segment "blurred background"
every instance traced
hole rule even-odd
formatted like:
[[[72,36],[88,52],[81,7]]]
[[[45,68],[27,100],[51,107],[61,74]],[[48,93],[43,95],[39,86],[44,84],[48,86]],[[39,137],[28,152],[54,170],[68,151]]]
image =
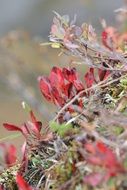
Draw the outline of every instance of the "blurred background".
[[[66,57],[58,57],[59,50],[57,50],[46,47],[41,47],[39,43],[47,41],[54,14],[53,13],[53,9],[57,12],[62,15],[67,13],[72,19],[75,14],[77,15],[77,24],[81,24],[83,22],[91,23],[95,28],[99,36],[101,29],[100,19],[104,18],[107,22],[108,25],[116,25],[115,15],[114,10],[115,10],[124,5],[124,1],[118,0],[71,0],[12,0],[14,1],[6,0],[0,0],[0,139],[2,139],[6,136],[10,134],[5,131],[2,126],[3,122],[13,123],[19,125],[28,120],[29,116],[22,108],[21,103],[22,101],[26,101],[30,105],[37,115],[44,123],[53,117],[53,111],[55,108],[49,104],[43,99],[39,90],[37,81],[37,77],[41,75],[45,75],[49,73],[49,71],[53,65],[59,65],[64,66],[70,59]],[[17,142],[16,138],[9,141]]]

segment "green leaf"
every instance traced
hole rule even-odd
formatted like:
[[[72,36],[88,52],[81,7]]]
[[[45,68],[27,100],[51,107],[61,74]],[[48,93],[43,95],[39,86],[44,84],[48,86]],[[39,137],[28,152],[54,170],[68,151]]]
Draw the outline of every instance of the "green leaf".
[[[120,83],[124,84],[122,85],[127,85],[127,78],[124,78],[120,80]]]
[[[116,135],[121,135],[119,134],[123,133],[124,129],[121,127],[115,127],[114,131]]]
[[[62,138],[71,128],[72,130],[72,124],[70,124],[66,125],[66,123],[62,124],[61,125],[55,122],[50,122],[50,126],[53,132],[59,133],[57,134],[60,135]]]
[[[108,186],[112,188],[116,187],[115,186],[115,178],[110,178],[108,181]]]

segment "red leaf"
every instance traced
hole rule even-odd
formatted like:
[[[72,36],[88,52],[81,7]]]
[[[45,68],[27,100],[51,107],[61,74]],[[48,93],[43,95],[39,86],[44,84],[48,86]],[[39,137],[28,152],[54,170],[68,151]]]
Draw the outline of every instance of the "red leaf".
[[[8,167],[12,166],[16,161],[17,158],[16,153],[16,149],[14,145],[9,145],[2,143],[0,143],[1,148],[2,146],[3,152],[4,160],[7,166]]]
[[[119,172],[124,172],[124,169],[122,165],[117,159],[115,153],[103,143],[102,142],[98,142],[95,144],[85,144],[85,147],[88,152],[89,150],[90,155],[88,156],[87,161],[94,165],[97,165],[105,167],[108,171],[108,173],[110,176],[114,176]]]
[[[98,69],[98,74],[100,81],[103,81],[104,80],[109,76],[110,72],[111,71],[101,70],[103,69]]]
[[[61,97],[63,96],[60,95],[60,93],[56,87],[53,87],[52,90],[53,100],[55,104],[59,106],[63,106],[65,103],[65,99]]]
[[[30,187],[21,175],[17,174],[16,178],[16,182],[18,186],[19,190],[32,190],[32,187]]]
[[[101,153],[105,153],[109,150],[108,149],[102,142],[97,142],[97,147],[98,149]]]
[[[14,125],[6,123],[3,124],[3,125],[7,130],[12,131],[21,131],[19,132],[23,133],[21,128],[18,127]]]
[[[25,138],[26,138],[28,134],[30,134],[29,126],[26,125],[28,124],[24,123],[21,127],[22,128],[22,132]]]
[[[84,146],[87,151],[93,154],[97,153],[96,152],[95,148],[92,143],[86,143]]]
[[[105,28],[105,29],[102,33],[102,42],[105,47],[112,51],[113,51],[114,47],[116,50],[117,39],[118,41],[117,37],[118,39],[118,35],[115,28],[111,27],[109,27]]]
[[[90,88],[93,84],[95,81],[94,73],[94,69],[93,68],[89,68],[91,69],[84,75],[86,76],[84,76],[87,88]]]
[[[10,146],[6,148],[5,153],[5,161],[7,165],[7,166],[11,166],[15,163],[17,158],[16,153],[16,149],[14,145],[8,145]]]
[[[31,109],[30,114],[33,125],[33,129],[35,133],[39,138],[40,136],[40,134],[41,126],[38,122],[32,110]]]
[[[44,76],[40,77],[39,77],[38,81],[39,79],[39,83],[40,89],[44,97],[49,101],[53,100],[52,99],[51,91],[51,87],[49,79],[46,77],[42,77]]]
[[[77,74],[75,68],[73,68],[70,70],[66,68],[62,68],[64,69],[62,71],[64,76],[66,80],[73,83],[76,79],[77,81]]]
[[[102,42],[105,47],[112,51],[113,49],[111,46],[111,44],[109,40],[108,33],[105,31],[103,31],[102,34]]]
[[[57,67],[53,67],[50,74],[49,78],[51,86],[54,87],[62,89],[62,88],[64,85],[64,77],[61,69]]]
[[[97,143],[96,147],[98,152],[100,153],[100,158],[102,156],[103,157],[104,156],[103,164],[107,167],[112,167],[110,168],[115,167],[118,165],[118,160],[117,162],[116,156],[112,151],[112,150],[107,147],[101,142],[97,142]]]
[[[84,88],[84,87],[81,81],[77,80],[76,79],[73,83],[75,87],[78,92],[83,90]]]
[[[26,139],[26,135],[29,134],[29,131],[26,125],[25,123],[21,128],[20,128],[14,125],[5,123],[3,125],[7,130],[12,131],[18,131],[22,133],[25,137]]]
[[[28,159],[29,161],[28,154],[27,143],[26,140],[23,144],[21,149],[22,153],[22,172],[25,172],[28,167]]]
[[[73,88],[73,84],[71,82],[67,83],[64,87],[64,94],[66,97],[67,98],[72,98],[74,95],[72,88]]]
[[[78,74],[77,76],[76,69],[75,68],[69,69],[71,70],[64,68],[63,69],[63,74],[66,80],[72,83],[75,87],[78,92],[84,89],[82,82],[78,79]]]

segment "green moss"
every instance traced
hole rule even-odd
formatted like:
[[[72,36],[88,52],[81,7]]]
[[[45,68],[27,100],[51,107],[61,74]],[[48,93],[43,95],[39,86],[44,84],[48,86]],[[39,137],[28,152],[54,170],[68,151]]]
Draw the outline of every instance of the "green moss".
[[[73,129],[73,128],[72,124],[67,124],[66,126],[66,123],[61,124],[61,125],[55,122],[50,122],[50,126],[52,131],[57,133],[60,137],[64,137],[66,134],[67,133],[72,129]]]

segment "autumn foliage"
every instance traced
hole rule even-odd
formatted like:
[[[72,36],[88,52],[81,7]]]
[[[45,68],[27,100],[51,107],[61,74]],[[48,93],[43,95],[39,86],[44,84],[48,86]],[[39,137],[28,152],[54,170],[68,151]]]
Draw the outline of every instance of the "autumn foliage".
[[[4,171],[1,171],[0,185],[2,190],[16,189],[23,190],[46,190],[51,189],[55,190],[59,189],[80,190],[103,189],[108,190],[127,189],[126,183],[127,177],[127,146],[126,142],[127,132],[127,124],[126,112],[127,98],[126,94],[127,90],[127,69],[126,54],[127,32],[120,32],[116,29],[110,26],[103,27],[101,35],[101,42],[98,38],[93,27],[85,23],[77,27],[75,17],[71,22],[67,15],[61,16],[55,12],[50,34],[50,42],[41,45],[51,45],[51,47],[60,49],[62,54],[71,55],[71,62],[67,68],[54,66],[48,76],[39,76],[38,81],[40,90],[45,99],[50,102],[55,104],[57,108],[57,112],[54,118],[50,121],[48,126],[44,126],[41,122],[37,120],[33,112],[29,107],[28,111],[30,115],[31,121],[26,122],[22,125],[18,126],[6,123],[3,124],[4,128],[12,132],[16,131],[20,133],[24,136],[25,140],[22,150],[22,159],[18,160],[16,156],[16,148],[12,145],[6,145],[2,143],[0,145],[7,170],[11,173],[12,167],[17,166],[15,174],[11,174],[13,177],[13,184],[7,183],[4,177]],[[83,73],[83,80],[81,80],[81,75],[76,68],[81,66]],[[28,107],[25,103],[24,108]],[[87,70],[85,68],[86,64]]]

